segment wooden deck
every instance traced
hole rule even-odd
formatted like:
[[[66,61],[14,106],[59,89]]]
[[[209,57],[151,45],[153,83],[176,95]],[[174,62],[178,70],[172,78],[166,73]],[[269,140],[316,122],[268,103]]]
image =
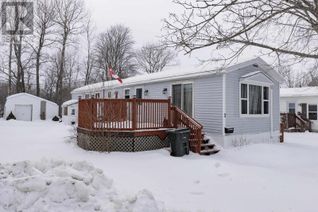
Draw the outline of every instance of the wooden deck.
[[[199,154],[202,150],[202,144],[204,140],[203,130],[203,126],[180,109],[171,105],[170,99],[85,99],[79,101],[78,131],[94,134],[101,133],[105,136],[108,132],[110,134],[119,133],[121,134],[126,133],[135,137],[150,136],[157,136],[163,139],[167,136],[167,129],[184,127],[190,129],[190,137],[189,142],[191,151]]]
[[[310,131],[312,130],[311,121],[305,117],[301,114],[289,113],[281,113],[281,122],[283,125],[285,131],[292,132],[301,132]]]

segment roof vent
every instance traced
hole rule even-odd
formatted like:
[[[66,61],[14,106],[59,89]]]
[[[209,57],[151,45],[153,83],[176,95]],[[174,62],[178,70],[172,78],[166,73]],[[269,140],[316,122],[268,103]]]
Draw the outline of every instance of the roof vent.
[[[254,67],[258,68],[259,67],[258,64],[253,64]]]

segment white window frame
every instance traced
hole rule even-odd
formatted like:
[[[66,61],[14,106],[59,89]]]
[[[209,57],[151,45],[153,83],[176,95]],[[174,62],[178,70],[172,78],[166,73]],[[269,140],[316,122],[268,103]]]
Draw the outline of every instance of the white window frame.
[[[269,115],[270,113],[270,87],[268,86],[262,86],[262,114],[265,115]],[[268,99],[266,99],[268,100],[264,99],[264,88],[267,87],[268,89]],[[268,113],[266,114],[264,113],[265,109],[264,108],[264,104],[266,101],[268,104],[267,103],[268,107]]]
[[[297,109],[296,111],[297,107],[297,104],[294,102],[287,102],[287,111],[289,114],[290,109],[289,105],[290,107],[290,104],[294,104],[295,108],[294,106],[295,114],[297,113]],[[307,111],[308,111],[308,110],[307,109]]]
[[[123,95],[126,100],[126,92],[128,89],[129,93],[129,99],[131,99],[131,89],[129,88],[127,88],[123,90]]]
[[[307,104],[308,109],[307,107],[307,114],[308,112],[307,116],[309,120],[313,121],[317,121],[318,119],[318,105],[316,104]],[[309,113],[310,114],[311,113],[316,113],[317,115],[317,119],[310,119]],[[310,106],[316,106],[317,108],[317,110],[315,111],[311,111],[309,110]]]
[[[263,118],[270,117],[271,111],[270,105],[272,101],[271,90],[271,84],[267,83],[262,83],[262,82],[243,80],[245,81],[240,81],[239,86],[239,111],[240,117],[245,118]],[[261,109],[261,114],[249,114],[249,87],[250,85],[259,86],[263,87],[262,88],[261,96],[262,100]],[[242,84],[246,84],[247,86],[247,114],[242,114],[242,103],[241,105],[242,100],[246,100],[246,98],[241,98],[241,88]],[[264,114],[264,87],[268,87],[269,91],[268,107],[268,114]]]

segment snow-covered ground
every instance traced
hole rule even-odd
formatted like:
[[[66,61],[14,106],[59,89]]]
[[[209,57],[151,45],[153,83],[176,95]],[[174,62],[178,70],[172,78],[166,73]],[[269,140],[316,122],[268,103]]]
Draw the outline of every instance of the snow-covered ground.
[[[37,206],[42,207],[50,201],[54,193],[67,188],[77,192],[76,187],[68,186],[60,186],[62,181],[71,182],[84,178],[73,177],[75,168],[76,176],[85,176],[91,183],[84,185],[89,186],[83,197],[76,194],[64,198],[71,204],[77,197],[80,202],[84,198],[85,202],[71,208],[75,211],[79,209],[88,211],[98,202],[101,209],[110,208],[114,206],[116,210],[154,211],[164,209],[170,211],[254,212],[270,211],[313,212],[318,210],[318,134],[302,133],[286,134],[286,144],[259,144],[236,148],[223,150],[216,155],[204,157],[193,154],[180,158],[170,157],[169,152],[164,150],[136,153],[107,153],[87,152],[77,147],[69,138],[74,135],[72,129],[60,123],[46,122],[24,122],[0,120],[0,175],[0,206],[5,200],[5,190],[12,195],[6,198],[14,198],[13,194],[18,195],[28,189],[28,185],[38,188],[36,181],[21,184],[21,177],[27,177],[38,180],[39,174],[45,176],[39,183],[49,182],[60,185],[59,190],[45,188],[44,203],[36,202]],[[33,162],[17,163],[22,164],[32,170],[14,175],[16,168],[12,163],[26,160]],[[101,175],[97,177],[105,182],[96,187],[93,180],[94,175]],[[22,204],[31,204],[33,196]],[[54,202],[45,209],[49,209],[58,203]],[[3,170],[11,170],[10,175],[5,174]],[[64,169],[69,170],[62,172],[67,174],[57,175]],[[116,205],[110,205],[119,201],[123,203]]]

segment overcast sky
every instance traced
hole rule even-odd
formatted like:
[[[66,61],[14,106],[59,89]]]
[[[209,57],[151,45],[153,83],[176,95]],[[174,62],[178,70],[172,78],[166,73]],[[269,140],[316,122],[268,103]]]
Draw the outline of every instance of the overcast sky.
[[[168,17],[170,13],[182,13],[182,8],[171,1],[173,0],[98,0],[86,0],[86,5],[91,13],[93,20],[95,23],[98,32],[106,30],[109,27],[116,24],[122,24],[130,28],[133,36],[136,43],[135,47],[137,48],[147,43],[157,41],[162,34],[163,19]],[[180,53],[177,61],[179,64],[179,68],[190,68],[199,64],[198,58],[203,59],[207,59],[212,49],[206,49],[204,50],[193,53],[191,57],[182,55],[184,53]],[[249,59],[255,56],[250,53],[240,58],[240,61]]]

